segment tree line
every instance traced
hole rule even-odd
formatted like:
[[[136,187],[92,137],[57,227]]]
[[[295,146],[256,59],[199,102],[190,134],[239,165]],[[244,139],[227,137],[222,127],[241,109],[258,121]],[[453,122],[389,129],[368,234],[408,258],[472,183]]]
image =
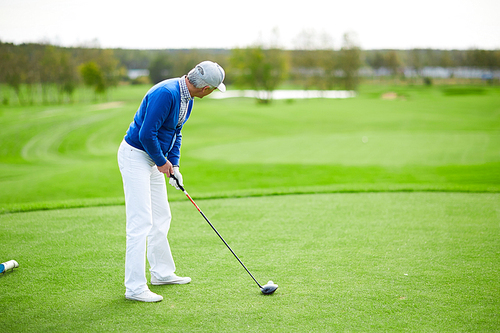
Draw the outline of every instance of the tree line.
[[[66,48],[45,44],[27,44],[15,45],[11,43],[0,43],[0,83],[11,87],[21,104],[35,104],[36,100],[40,99],[42,103],[60,103],[67,100],[73,101],[75,91],[78,86],[83,85],[90,87],[97,96],[104,94],[109,87],[116,86],[122,76],[126,74],[126,68],[120,65],[119,59],[115,57],[113,50],[96,48]],[[8,104],[11,97],[7,94],[1,94],[3,104]]]
[[[222,65],[226,70],[226,83],[239,87],[271,92],[285,82],[306,89],[356,89],[360,81],[359,70],[363,67],[368,67],[374,70],[385,68],[393,75],[404,75],[402,68],[412,68],[417,75],[426,67],[438,67],[449,68],[464,67],[484,69],[492,71],[500,69],[500,50],[443,50],[425,49],[403,50],[362,50],[351,35],[345,34],[340,49],[335,49],[327,43],[311,43],[306,35],[294,50],[286,50],[276,46],[258,45],[230,50],[222,49],[183,49],[149,50],[103,49],[96,47],[78,47],[68,48],[45,44],[24,44],[18,45],[0,42],[0,85],[8,85],[13,91],[21,104],[48,103],[61,103],[67,101],[73,101],[76,88],[83,85],[93,90],[94,98],[105,95],[107,90],[122,81],[131,81],[127,76],[128,69],[148,69],[149,77],[138,79],[139,83],[156,83],[166,78],[182,76],[202,60],[209,59]],[[8,105],[10,96],[3,93],[2,102]]]
[[[379,50],[365,51],[364,56],[366,65],[374,69],[385,68],[390,70],[391,74],[396,75],[404,68],[412,68],[416,73],[420,73],[423,68],[428,67],[455,68],[470,68],[483,69],[492,71],[500,69],[500,50],[483,50],[479,49],[461,50],[445,50],[423,49],[414,49],[410,50]]]

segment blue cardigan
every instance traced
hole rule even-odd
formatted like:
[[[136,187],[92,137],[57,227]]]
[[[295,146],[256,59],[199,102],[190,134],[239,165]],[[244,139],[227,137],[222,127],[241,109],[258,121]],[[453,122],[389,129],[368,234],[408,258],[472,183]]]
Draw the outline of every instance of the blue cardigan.
[[[124,138],[127,143],[136,148],[146,151],[157,166],[163,166],[168,160],[174,165],[179,165],[181,141],[182,138],[181,131],[184,124],[189,118],[193,104],[193,99],[189,103],[187,113],[184,121],[181,126],[177,127],[180,110],[180,93],[179,78],[175,78],[162,81],[151,88],[144,97]]]

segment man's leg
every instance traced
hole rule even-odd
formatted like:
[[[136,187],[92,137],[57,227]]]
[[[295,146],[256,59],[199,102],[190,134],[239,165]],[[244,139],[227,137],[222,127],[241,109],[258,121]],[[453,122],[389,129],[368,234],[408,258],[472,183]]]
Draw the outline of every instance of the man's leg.
[[[176,267],[171,252],[167,236],[169,230],[171,219],[171,213],[168,201],[165,176],[155,168],[152,170],[150,183],[151,187],[152,219],[153,224],[148,236],[148,243],[147,254],[151,269],[151,274],[160,279],[174,274]]]
[[[150,180],[151,166],[146,153],[136,149],[123,142],[119,149],[118,158],[119,164],[124,186],[126,209],[126,247],[125,270],[125,278],[126,296],[136,295],[148,290],[147,282],[145,274],[146,240],[152,225]]]

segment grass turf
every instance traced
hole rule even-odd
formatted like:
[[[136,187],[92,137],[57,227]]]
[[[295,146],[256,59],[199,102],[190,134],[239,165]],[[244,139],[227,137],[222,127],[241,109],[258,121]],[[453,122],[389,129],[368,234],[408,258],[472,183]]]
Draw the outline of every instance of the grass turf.
[[[22,267],[0,277],[0,326],[8,331],[171,331],[176,332],[261,331],[499,331],[499,256],[498,233],[500,176],[500,95],[497,87],[402,87],[364,86],[356,99],[338,100],[277,101],[270,106],[257,106],[252,100],[197,100],[194,114],[184,129],[182,166],[186,187],[261,284],[271,279],[281,286],[273,296],[261,296],[256,285],[179,191],[169,191],[175,218],[170,237],[179,273],[193,277],[192,285],[150,288],[166,297],[160,304],[142,304],[124,300],[123,273],[125,239],[123,196],[116,160],[116,149],[147,87],[120,87],[109,103],[21,107],[0,106],[0,253],[4,260],[17,259]],[[383,92],[393,90],[400,96],[391,102],[380,98]]]
[[[239,99],[217,100],[197,100],[193,115],[183,130],[182,169],[188,185],[201,197],[243,196],[261,193],[301,193],[369,190],[408,190],[498,192],[500,188],[500,116],[500,90],[496,87],[483,87],[480,94],[446,94],[447,89],[418,87],[368,87],[361,89],[359,97],[347,100],[319,100],[276,101],[270,106],[256,105],[253,100]],[[65,205],[84,201],[114,204],[121,202],[123,195],[116,159],[117,148],[147,87],[118,88],[109,103],[22,107],[18,106],[0,106],[0,142],[0,211],[5,212],[54,206],[61,201]],[[394,90],[405,98],[391,101],[379,98],[387,90]],[[182,196],[173,195],[173,200],[180,200]]]
[[[165,296],[157,305],[125,301],[123,282],[124,242],[124,206],[43,211],[0,215],[0,253],[19,262],[21,267],[0,277],[2,294],[0,323],[7,332],[94,331],[246,332],[415,331],[479,332],[494,331],[499,328],[500,246],[499,235],[500,194],[432,193],[345,193],[341,194],[295,195],[237,199],[202,200],[198,203],[233,249],[262,284],[271,279],[281,286],[272,296],[261,295],[259,289],[190,203],[186,201],[172,203],[174,221],[169,235],[179,274],[193,277],[192,284],[181,286],[152,286],[151,290]]]

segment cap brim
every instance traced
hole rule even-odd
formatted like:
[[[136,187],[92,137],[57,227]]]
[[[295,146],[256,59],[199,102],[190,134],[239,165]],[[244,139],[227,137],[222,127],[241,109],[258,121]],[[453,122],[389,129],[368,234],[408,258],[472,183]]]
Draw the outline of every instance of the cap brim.
[[[224,84],[225,83],[221,83],[217,88],[219,91],[224,92],[226,91],[226,88]]]

